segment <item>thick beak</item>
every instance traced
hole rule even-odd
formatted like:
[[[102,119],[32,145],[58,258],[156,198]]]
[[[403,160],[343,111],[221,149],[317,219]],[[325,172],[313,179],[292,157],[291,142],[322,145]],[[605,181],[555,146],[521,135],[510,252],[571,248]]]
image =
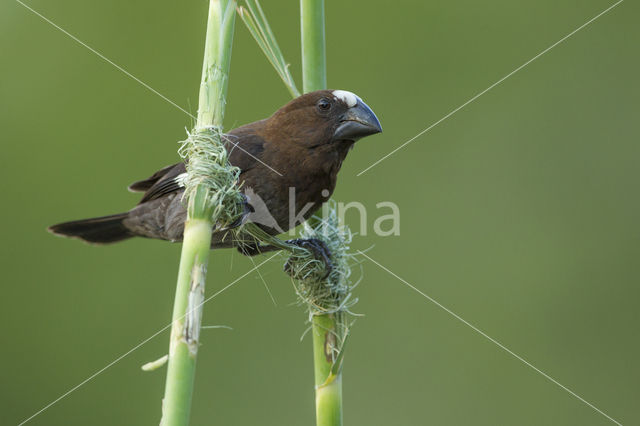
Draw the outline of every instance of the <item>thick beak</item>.
[[[359,98],[357,104],[346,111],[341,118],[340,123],[334,134],[334,140],[348,140],[355,141],[363,137],[383,132],[378,119],[371,109]]]

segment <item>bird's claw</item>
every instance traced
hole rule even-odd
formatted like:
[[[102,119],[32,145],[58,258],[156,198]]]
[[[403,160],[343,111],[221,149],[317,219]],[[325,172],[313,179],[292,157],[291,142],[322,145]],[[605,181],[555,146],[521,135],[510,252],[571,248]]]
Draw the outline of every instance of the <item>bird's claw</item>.
[[[243,193],[241,193],[242,201],[242,207],[243,211],[235,221],[229,225],[228,225],[226,229],[232,229],[237,227],[245,223],[247,218],[253,211],[253,210],[249,202],[249,198]]]
[[[296,239],[285,241],[289,244],[295,245],[295,246],[309,250],[315,259],[323,263],[325,268],[325,273],[322,279],[324,280],[329,276],[333,269],[333,265],[331,261],[331,252],[323,241],[315,238],[309,239]],[[285,272],[291,274],[291,266],[288,260],[284,267]]]

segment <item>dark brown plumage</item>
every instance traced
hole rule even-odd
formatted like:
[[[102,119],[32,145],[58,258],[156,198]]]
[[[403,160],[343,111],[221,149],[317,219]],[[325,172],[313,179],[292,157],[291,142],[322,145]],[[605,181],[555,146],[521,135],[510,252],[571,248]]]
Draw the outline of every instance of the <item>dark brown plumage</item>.
[[[225,135],[225,143],[231,164],[241,169],[240,179],[242,188],[255,212],[248,217],[274,236],[299,224],[289,220],[299,214],[305,221],[329,198],[335,187],[338,173],[345,158],[355,141],[365,136],[381,132],[381,127],[374,113],[362,100],[350,92],[323,90],[302,95],[285,105],[269,118],[239,127]],[[186,172],[184,162],[163,168],[145,180],[133,183],[128,189],[144,194],[139,204],[125,213],[52,225],[49,230],[56,234],[78,238],[91,243],[110,243],[137,236],[175,241],[182,241],[186,211],[182,199],[183,189],[177,177]],[[223,232],[213,232],[212,247],[226,247],[237,245],[227,239],[223,240]],[[295,212],[290,212],[290,188],[295,188]],[[256,254],[249,250],[243,250],[248,254]]]

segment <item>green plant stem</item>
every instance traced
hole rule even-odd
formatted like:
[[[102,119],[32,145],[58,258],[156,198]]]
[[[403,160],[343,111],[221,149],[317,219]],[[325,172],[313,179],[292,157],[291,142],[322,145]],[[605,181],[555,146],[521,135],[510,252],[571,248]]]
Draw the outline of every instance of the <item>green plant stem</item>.
[[[305,93],[318,90],[326,89],[327,84],[326,75],[326,59],[324,15],[324,0],[300,0],[301,16],[302,59],[303,91]]]
[[[195,374],[199,327],[202,311],[197,305],[201,304],[204,297],[204,285],[211,241],[211,222],[203,219],[188,219],[185,225],[184,237],[173,314],[173,322],[171,332],[169,356],[161,426],[188,425],[191,400]]]
[[[339,368],[335,368],[337,340],[335,314],[326,314],[324,315],[314,315],[312,319],[312,325],[314,360],[314,369],[316,397],[316,426],[337,426],[342,425],[342,376]]]
[[[238,7],[238,13],[249,31],[259,46],[282,80],[292,96],[295,98],[300,95],[293,78],[290,72],[289,67],[284,58],[264,12],[258,0],[245,0],[246,7]]]
[[[312,321],[314,364],[316,392],[316,426],[342,426],[342,384],[341,369],[334,368],[338,331],[335,315],[331,314],[313,315]],[[326,89],[327,84],[325,35],[324,0],[300,0],[301,16],[302,58],[303,91],[307,93],[312,91]]]
[[[325,31],[324,0],[300,0],[301,32],[303,92],[306,93],[327,88],[327,76]],[[319,211],[318,209],[308,221],[312,225],[318,224],[315,218]]]
[[[196,129],[214,126],[222,126],[226,102],[226,96],[228,85],[228,73],[230,64],[235,18],[236,4],[235,0],[210,0],[202,74],[199,96],[199,105]]]
[[[187,219],[185,224],[179,272],[174,304],[167,373],[161,423],[162,426],[188,426],[202,314],[202,307],[213,225],[215,220],[210,199],[210,190],[201,183],[189,198]],[[201,85],[199,95],[199,104],[196,131],[212,127],[222,128],[227,87],[236,6],[234,0],[210,0]],[[192,158],[189,165],[195,164],[199,158]]]

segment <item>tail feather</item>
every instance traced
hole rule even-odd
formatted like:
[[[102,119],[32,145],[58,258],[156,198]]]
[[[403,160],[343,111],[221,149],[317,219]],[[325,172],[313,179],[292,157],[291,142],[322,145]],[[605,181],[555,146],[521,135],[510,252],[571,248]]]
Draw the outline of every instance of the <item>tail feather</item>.
[[[129,229],[124,226],[123,221],[128,215],[128,213],[121,213],[119,214],[67,222],[54,225],[49,227],[48,230],[57,235],[78,238],[90,243],[112,243],[133,237],[134,235]]]

